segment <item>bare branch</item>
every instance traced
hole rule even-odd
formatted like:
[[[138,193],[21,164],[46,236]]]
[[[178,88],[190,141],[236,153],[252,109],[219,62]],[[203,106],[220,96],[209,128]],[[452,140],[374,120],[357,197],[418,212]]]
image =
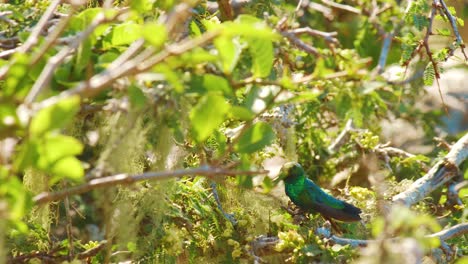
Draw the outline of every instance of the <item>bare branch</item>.
[[[338,39],[335,37],[339,34],[336,32],[325,32],[313,29],[309,27],[306,27],[302,28],[298,28],[287,31],[296,35],[307,34],[311,36],[324,38],[327,42],[333,43],[336,44],[338,43]]]
[[[322,0],[323,3],[332,7],[335,8],[343,10],[356,14],[360,15],[362,13],[361,10],[358,9],[354,7],[348,5],[342,4],[337,3],[329,0]]]
[[[468,223],[462,223],[441,231],[434,234],[429,235],[426,237],[437,237],[442,241],[448,240],[465,234],[468,234]]]
[[[328,152],[332,154],[339,150],[348,140],[350,135],[350,133],[354,128],[353,121],[354,120],[350,119],[346,122],[344,129],[343,129],[335,140],[328,148]]]
[[[377,69],[377,73],[382,74],[384,71],[388,55],[391,45],[394,34],[393,32],[391,33],[389,33],[385,34],[385,35],[381,51],[378,62]]]
[[[398,148],[387,146],[390,144],[379,144],[373,149],[376,154],[381,157],[384,157],[386,161],[392,156],[398,157],[411,158],[415,157],[417,156],[413,154],[405,151]],[[424,170],[428,171],[429,169],[426,165],[426,164],[421,161],[417,161]]]
[[[120,174],[104,177],[94,179],[81,185],[55,192],[43,192],[33,198],[33,201],[37,204],[42,204],[63,199],[70,196],[84,193],[95,189],[119,185],[129,185],[139,181],[150,180],[162,180],[185,176],[205,176],[209,177],[214,176],[226,176],[249,175],[258,175],[267,174],[269,171],[242,171],[228,170],[221,168],[215,168],[208,166],[203,166],[198,168],[174,170],[175,171],[150,172],[134,175],[125,174]]]
[[[25,43],[21,47],[20,52],[25,53],[26,53],[34,46],[38,43],[40,34],[45,28],[49,21],[54,15],[54,13],[58,6],[61,4],[62,0],[54,0],[49,6],[36,25],[28,38]]]
[[[440,161],[431,168],[427,174],[417,180],[405,191],[394,196],[392,200],[396,203],[401,203],[407,206],[413,205],[426,197],[430,193],[459,174],[458,168],[468,157],[468,133],[466,133],[457,143],[453,145],[450,151],[443,160]]]

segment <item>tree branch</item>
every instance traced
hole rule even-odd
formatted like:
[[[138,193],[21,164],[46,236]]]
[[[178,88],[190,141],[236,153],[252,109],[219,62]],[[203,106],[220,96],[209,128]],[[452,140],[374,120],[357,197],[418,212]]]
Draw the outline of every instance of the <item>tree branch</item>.
[[[139,181],[150,180],[162,180],[185,176],[204,176],[208,177],[213,176],[226,176],[249,175],[253,175],[268,174],[268,171],[242,171],[228,170],[221,168],[214,168],[206,165],[201,167],[189,169],[183,169],[171,171],[153,172],[148,172],[134,175],[124,174],[126,173],[93,179],[86,183],[56,192],[44,192],[37,195],[32,199],[38,205],[54,201],[58,201],[70,196],[84,193],[95,189],[119,185],[129,185]]]
[[[114,67],[106,70],[94,76],[89,80],[82,81],[73,88],[62,92],[58,95],[49,98],[33,105],[32,110],[35,112],[46,107],[53,105],[66,98],[76,95],[83,97],[91,97],[108,87],[109,84],[118,79],[133,74],[135,74],[146,71],[170,57],[184,53],[196,47],[203,46],[219,35],[220,31],[209,31],[199,37],[194,39],[188,38],[179,43],[170,45],[165,49],[159,53],[151,57],[147,58],[147,56],[138,56],[135,58],[124,62],[118,67]]]
[[[460,45],[461,49],[466,61],[468,61],[468,57],[464,50],[465,49],[465,45],[461,36],[458,30],[457,26],[457,22],[456,22],[454,17],[453,16],[450,12],[444,0],[439,0],[443,12],[446,16],[450,22],[451,26],[456,37],[457,43],[458,44]]]
[[[48,85],[54,73],[56,68],[64,61],[67,56],[77,48],[78,48],[82,41],[86,39],[98,26],[104,23],[109,22],[113,20],[123,13],[129,9],[122,9],[113,16],[109,18],[107,18],[104,13],[99,13],[88,28],[78,35],[74,41],[73,41],[67,46],[61,49],[56,55],[49,59],[46,65],[42,71],[40,75],[28,94],[25,99],[26,104],[32,103],[40,92]],[[32,63],[33,65],[42,55],[42,54],[46,52],[46,49],[42,49],[40,54],[36,55]],[[46,44],[47,49],[49,45]]]
[[[334,8],[343,10],[356,14],[360,15],[362,13],[361,10],[358,9],[354,7],[348,5],[342,4],[337,3],[330,0],[322,0],[322,4],[323,3]]]
[[[457,143],[453,145],[449,153],[445,157],[445,158],[432,167],[427,174],[417,180],[405,191],[394,196],[392,200],[396,203],[401,203],[407,206],[410,206],[418,202],[426,197],[430,193],[459,174],[458,168],[468,157],[468,133],[466,133]]]

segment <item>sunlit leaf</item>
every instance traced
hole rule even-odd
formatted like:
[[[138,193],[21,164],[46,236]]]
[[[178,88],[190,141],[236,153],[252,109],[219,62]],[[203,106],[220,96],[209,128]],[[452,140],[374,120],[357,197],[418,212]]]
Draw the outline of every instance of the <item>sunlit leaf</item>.
[[[70,123],[75,115],[78,111],[80,107],[80,99],[77,95],[69,98],[64,99],[53,105],[43,109],[38,112],[36,116],[34,116],[31,122],[30,128],[29,128],[31,137],[39,137],[46,132],[65,127],[69,123]]]
[[[147,41],[153,46],[157,48],[161,47],[165,42],[167,38],[167,34],[165,26],[164,26],[160,24],[153,23],[149,23],[151,24],[145,24],[143,27],[143,36],[145,39]]]
[[[273,49],[273,45],[271,41],[267,39],[250,38],[248,39],[249,51],[252,57],[253,62],[252,67],[252,71],[255,77],[266,77],[270,74],[273,64],[274,54]]]
[[[51,176],[50,183],[52,184],[62,179],[66,178],[71,179],[77,181],[82,180],[84,174],[84,170],[82,165],[80,161],[76,158],[72,156],[60,159],[60,160],[53,164],[50,170]]]

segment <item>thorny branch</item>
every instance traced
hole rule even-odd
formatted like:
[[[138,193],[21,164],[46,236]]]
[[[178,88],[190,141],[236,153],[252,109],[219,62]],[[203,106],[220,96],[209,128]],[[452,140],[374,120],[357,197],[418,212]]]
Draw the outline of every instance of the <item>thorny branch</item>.
[[[95,189],[119,185],[129,185],[140,181],[149,180],[162,180],[186,176],[204,176],[208,177],[217,176],[257,175],[267,174],[269,171],[244,171],[228,170],[221,168],[216,168],[205,165],[197,168],[187,169],[181,169],[172,171],[152,172],[148,172],[140,174],[132,175],[126,173],[92,179],[88,182],[74,187],[55,192],[44,192],[37,195],[32,200],[37,204],[42,204],[63,199],[70,196],[84,193]]]

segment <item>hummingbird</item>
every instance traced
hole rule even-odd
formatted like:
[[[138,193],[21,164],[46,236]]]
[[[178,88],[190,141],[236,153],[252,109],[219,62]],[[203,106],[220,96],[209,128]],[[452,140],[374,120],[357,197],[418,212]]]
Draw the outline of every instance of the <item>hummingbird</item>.
[[[292,202],[304,211],[319,213],[327,220],[334,219],[345,222],[353,222],[362,220],[359,215],[362,211],[358,208],[346,202],[336,198],[324,192],[321,188],[308,178],[304,170],[300,164],[295,162],[288,162],[282,166],[279,176],[279,179],[283,179],[285,184],[285,189],[286,195],[290,198]]]

